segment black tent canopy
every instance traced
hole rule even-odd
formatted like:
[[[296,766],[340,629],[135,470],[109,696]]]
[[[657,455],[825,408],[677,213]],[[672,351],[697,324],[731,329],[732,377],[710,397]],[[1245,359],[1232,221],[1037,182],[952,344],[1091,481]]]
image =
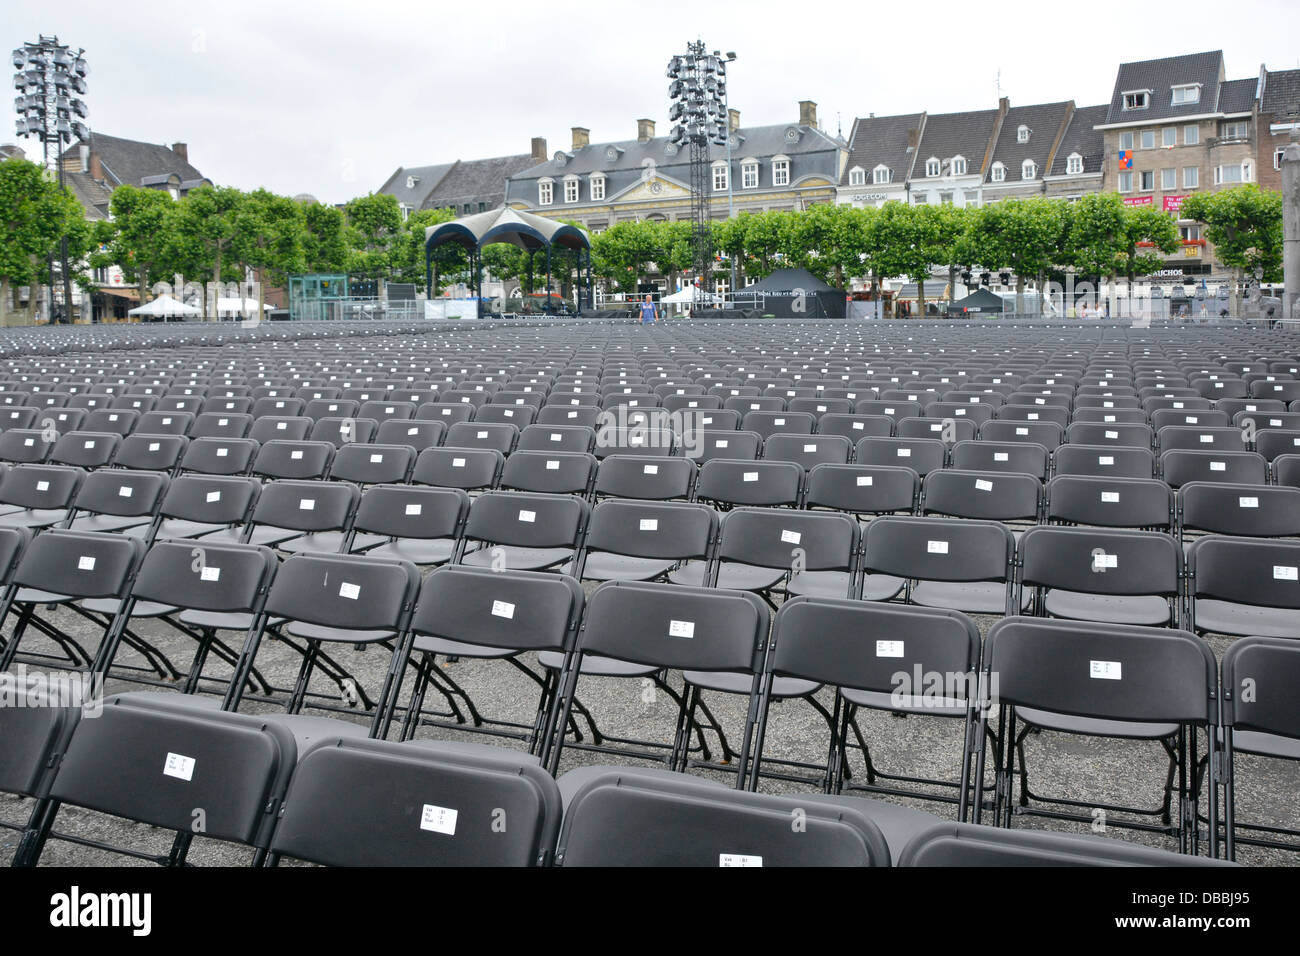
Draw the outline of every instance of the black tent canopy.
[[[984,288],[980,288],[964,298],[951,303],[947,310],[949,314],[975,313],[980,314],[1002,314],[1004,310],[1004,303],[1001,297]]]
[[[750,299],[762,312],[781,317],[844,318],[846,314],[846,295],[802,268],[778,269],[758,282],[738,291],[735,297],[738,306]]]

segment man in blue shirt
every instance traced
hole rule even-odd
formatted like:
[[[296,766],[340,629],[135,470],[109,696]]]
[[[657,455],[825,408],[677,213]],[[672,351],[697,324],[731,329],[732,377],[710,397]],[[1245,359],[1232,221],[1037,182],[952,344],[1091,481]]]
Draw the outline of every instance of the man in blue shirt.
[[[646,295],[643,302],[640,306],[641,318],[642,324],[650,324],[657,321],[657,309],[650,295]]]

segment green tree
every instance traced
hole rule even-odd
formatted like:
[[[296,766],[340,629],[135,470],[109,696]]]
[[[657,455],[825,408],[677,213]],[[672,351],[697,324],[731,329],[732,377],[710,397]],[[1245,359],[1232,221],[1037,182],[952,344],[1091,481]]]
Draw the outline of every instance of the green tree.
[[[927,245],[927,255],[931,265],[946,265],[948,269],[948,295],[951,303],[956,283],[957,267],[965,262],[968,247],[966,241],[974,207],[958,207],[948,203],[935,207],[922,207],[930,210],[930,224],[924,234]]]
[[[258,189],[244,196],[234,213],[234,238],[232,253],[240,266],[241,274],[252,270],[258,289],[258,318],[262,315],[267,284],[286,286],[289,273],[301,271],[303,260],[303,214],[301,205],[286,197],[274,194],[264,189]]]
[[[1068,203],[1058,200],[1032,199],[1010,199],[979,209],[972,218],[969,236],[969,247],[983,266],[992,269],[1009,269],[1016,274],[1016,312],[1024,313],[1024,288],[1026,279],[1036,279],[1041,286],[1043,278],[1062,256],[1062,243],[1067,233]],[[1041,310],[1042,298],[1040,293],[1039,306]]]
[[[205,186],[190,192],[175,205],[174,212],[168,219],[167,237],[169,253],[179,272],[189,275],[207,275],[214,283],[242,281],[234,251],[237,213],[244,199],[244,193],[232,187],[213,188]],[[204,296],[205,317],[210,296]]]
[[[105,248],[94,255],[92,264],[98,266],[118,265],[126,280],[138,286],[140,303],[144,304],[149,298],[148,290],[157,281],[171,278],[171,252],[169,240],[169,220],[176,202],[164,190],[146,189],[126,184],[117,188],[112,194],[109,205],[112,218],[97,229],[98,236]]]
[[[918,283],[922,283],[929,278],[933,241],[929,233],[933,225],[929,213],[920,211],[926,207],[917,207],[896,201],[885,202],[868,222],[867,261],[873,274],[878,277],[905,276]],[[924,314],[923,286],[919,292],[918,314]]]
[[[89,243],[90,231],[79,204],[71,194],[60,190],[38,164],[14,159],[0,163],[0,324],[8,324],[12,290],[24,285],[34,286],[48,279],[47,257],[58,252],[62,235],[69,234],[70,264]],[[33,290],[27,317],[30,323],[36,297]]]
[[[1214,245],[1216,254],[1221,262],[1235,271],[1234,304],[1237,314],[1241,314],[1241,288],[1243,276],[1258,272],[1264,281],[1275,282],[1282,279],[1282,199],[1280,193],[1261,189],[1253,183],[1211,193],[1197,193],[1184,198],[1181,216],[1203,223],[1205,227],[1205,238]]]
[[[597,275],[608,282],[612,288],[627,293],[635,293],[638,284],[648,272],[649,266],[660,249],[655,224],[641,221],[618,222],[592,239],[593,267]]]
[[[425,231],[427,227],[451,220],[454,216],[449,209],[427,209],[412,213],[402,225],[401,231],[394,242],[391,258],[391,276],[394,281],[414,283],[418,289],[424,291],[426,286]]]
[[[345,219],[342,211],[336,207],[317,203],[304,203],[302,208],[303,214],[303,270],[309,273],[337,273],[346,269],[349,249],[345,229]]]
[[[371,194],[350,200],[344,207],[352,253],[348,271],[354,275],[377,279],[387,279],[392,272],[393,254],[403,235],[403,226],[400,207],[396,198],[388,194]]]

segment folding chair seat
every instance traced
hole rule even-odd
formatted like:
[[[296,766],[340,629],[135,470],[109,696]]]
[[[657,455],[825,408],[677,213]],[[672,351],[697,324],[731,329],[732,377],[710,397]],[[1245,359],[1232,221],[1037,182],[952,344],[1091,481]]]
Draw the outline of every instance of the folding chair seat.
[[[592,454],[573,452],[553,452],[549,451],[517,451],[506,460],[499,484],[500,488],[550,494],[571,494],[587,497],[595,478],[598,462]]]
[[[1157,435],[1164,428],[1170,426],[1184,426],[1202,429],[1216,429],[1229,427],[1231,423],[1230,418],[1226,411],[1215,409],[1196,409],[1192,410],[1171,408],[1161,408],[1151,411],[1150,422],[1153,430]]]
[[[405,445],[411,447],[417,453],[427,448],[439,445],[445,433],[445,427],[441,421],[422,421],[394,419],[380,423],[379,428],[374,437],[374,443],[378,445]]]
[[[316,399],[308,402],[301,412],[302,416],[309,418],[318,423],[324,419],[357,419],[360,406],[360,402],[355,400],[333,399]]]
[[[717,512],[700,504],[611,499],[596,504],[585,544],[586,555],[581,574],[584,579],[598,581],[614,580],[637,581],[659,580],[692,559],[707,567],[718,528]],[[576,569],[567,565],[564,572],[574,574]]]
[[[532,760],[506,751],[488,754],[468,753],[457,747],[431,741],[413,745],[350,737],[323,738],[298,761],[270,847],[272,865],[282,856],[335,866],[548,866],[563,813],[556,782]],[[512,823],[505,834],[491,825],[494,819],[507,819]],[[417,804],[426,807],[418,821],[412,821],[409,808]],[[412,823],[419,823],[419,833],[411,834]]]
[[[555,425],[528,425],[521,431],[516,451],[548,451],[586,453],[591,451],[596,439],[595,429],[583,426]]]
[[[332,553],[340,550],[343,543],[338,537],[321,534],[329,532],[348,532],[361,495],[356,486],[345,482],[298,481],[285,479],[267,482],[246,525],[212,532],[199,537],[199,542],[244,543],[268,546],[291,552],[323,550]]]
[[[1151,448],[1153,444],[1153,435],[1152,428],[1145,424],[1095,423],[1075,421],[1066,431],[1066,442],[1070,444],[1103,447],[1118,447]]]
[[[111,465],[115,469],[126,469],[172,473],[188,447],[189,440],[185,436],[132,434],[123,438]]]
[[[982,441],[1017,442],[1041,445],[1051,453],[1064,443],[1065,428],[1056,422],[1034,421],[1000,421],[996,419],[981,425],[977,438]]]
[[[740,505],[763,506],[795,506],[798,502],[804,474],[800,466],[791,462],[734,460],[715,458],[704,461],[696,485],[696,498],[721,507]]]
[[[1221,745],[1225,754],[1224,785],[1224,828],[1227,859],[1234,860],[1238,843],[1294,850],[1300,849],[1300,831],[1276,825],[1242,823],[1236,819],[1236,792],[1241,768],[1235,756],[1242,753],[1277,760],[1300,761],[1300,711],[1293,689],[1300,678],[1300,644],[1292,638],[1247,637],[1231,644],[1222,660],[1222,676]]]
[[[1120,408],[1076,407],[1073,414],[1073,423],[1077,424],[1082,422],[1110,424],[1114,423],[1127,424],[1146,424],[1148,420],[1145,412],[1139,408]]]
[[[66,527],[79,531],[113,532],[141,526],[149,527],[153,522],[169,485],[167,476],[158,472],[113,469],[91,472],[81,485],[73,501]]]
[[[251,415],[224,413],[203,413],[196,418],[189,432],[190,438],[245,438],[253,426],[254,420]]]
[[[26,833],[15,864],[36,866],[62,805],[81,806],[148,825],[178,832],[171,854],[158,855],[131,850],[122,851],[160,864],[181,865],[194,830],[195,806],[203,808],[203,837],[254,846],[253,865],[260,865],[297,756],[295,740],[283,723],[196,707],[182,695],[123,694],[107,698],[98,719],[78,721],[38,820]]]
[[[1236,636],[1246,635],[1294,639],[1300,632],[1300,585],[1297,569],[1300,565],[1300,542],[1256,539],[1212,534],[1195,540],[1187,550],[1189,628],[1199,634],[1215,633]]]
[[[489,423],[510,424],[519,429],[527,428],[533,421],[536,415],[537,409],[531,405],[517,405],[495,404],[490,403],[478,409],[474,419],[475,423]]]
[[[350,482],[360,485],[375,485],[406,481],[416,460],[416,452],[412,447],[405,445],[389,445],[345,443],[337,450],[330,467],[330,479]]]
[[[566,425],[595,428],[600,417],[601,409],[593,404],[582,405],[552,404],[548,401],[538,412],[534,424],[547,426]]]
[[[559,671],[559,693],[562,704],[556,717],[546,763],[552,773],[558,768],[581,676],[649,679],[678,703],[675,737],[670,744],[612,738],[607,739],[637,748],[626,752],[641,759],[664,761],[670,770],[685,768],[694,721],[691,717],[701,683],[729,692],[757,694],[770,618],[766,605],[756,595],[744,592],[638,582],[609,581],[599,586],[590,597],[574,650],[566,662],[556,651],[539,654],[539,663],[548,670]],[[746,717],[737,767],[737,787],[743,781],[755,722],[752,706]],[[682,669],[686,682],[682,695],[671,689],[660,674],[667,669]],[[719,724],[712,722],[727,756],[732,753]]]
[[[250,413],[254,419],[260,419],[265,417],[286,418],[303,417],[303,412],[307,403],[302,399],[285,395],[277,397],[255,398]]]
[[[846,515],[825,512],[759,508],[741,508],[728,512],[723,520],[714,569],[704,561],[694,561],[668,574],[672,584],[713,587],[757,592],[771,602],[770,594],[778,590],[789,596],[804,594],[846,598],[854,595],[859,533],[858,523]]]
[[[52,663],[103,674],[99,655],[123,623],[116,611],[127,596],[145,550],[142,540],[123,534],[74,531],[59,528],[48,530],[34,537],[23,552],[22,558],[10,577],[0,622],[13,610],[18,614],[11,636],[0,654],[0,671],[8,671],[16,660],[47,666]],[[81,645],[82,634],[71,635],[36,612],[50,606],[68,607],[88,621],[99,634],[99,645],[92,651]],[[63,655],[30,652],[19,659],[18,649],[29,625],[55,643]],[[107,599],[115,607],[101,619],[75,605],[81,599]]]
[[[1162,807],[1147,811],[1126,807],[1108,807],[1107,826],[1135,826],[1119,816],[1120,812],[1160,817],[1161,823],[1143,827],[1176,836],[1180,852],[1197,853],[1197,787],[1187,783],[1195,774],[1197,728],[1206,730],[1210,762],[1217,760],[1217,743],[1210,725],[1216,721],[1217,669],[1213,654],[1205,643],[1186,631],[1110,624],[1011,618],[995,623],[986,637],[982,670],[998,679],[996,700],[998,736],[1003,742],[994,809],[994,824],[1009,828],[1013,811],[1087,821],[1095,819],[1094,814],[1039,810],[1030,804],[1031,799],[1089,809],[1097,804],[1045,799],[1030,791],[1023,746],[1025,735],[1034,728],[1086,736],[1159,742],[1169,756]],[[977,775],[976,823],[981,822],[984,754],[981,750]],[[1210,786],[1211,820],[1217,817],[1217,787]],[[1217,856],[1217,830],[1211,827],[1211,854]],[[981,732],[986,728],[992,706],[981,715]],[[1178,796],[1178,820],[1172,819],[1175,788]]]
[[[47,460],[53,464],[61,464],[90,469],[106,466],[112,461],[122,440],[121,436],[114,433],[95,433],[74,431],[61,436],[52,446]]]
[[[1043,616],[1120,624],[1179,627],[1181,615],[1182,550],[1172,536],[1164,533],[1110,528],[1041,526],[1025,532],[1020,541],[1021,588],[1032,595],[1034,612]]]
[[[247,437],[261,444],[275,440],[294,441],[301,441],[306,439],[313,424],[311,419],[303,417],[263,417],[255,420]]]
[[[1020,443],[984,441],[961,441],[952,448],[952,468],[972,471],[1024,473],[1036,477],[1040,482],[1046,479],[1051,464],[1047,448],[1029,443]]]
[[[1178,494],[1180,534],[1185,545],[1191,544],[1188,532],[1197,532],[1259,538],[1300,536],[1300,489],[1274,486],[1243,485],[1239,486],[1214,482],[1192,482],[1180,487]]]
[[[419,567],[439,565],[455,559],[471,499],[460,489],[387,484],[373,486],[363,493],[352,527],[351,552],[392,560],[409,561]],[[343,535],[336,532],[341,547]]]
[[[135,430],[140,414],[132,410],[119,410],[104,408],[89,412],[83,420],[84,430],[99,432],[113,432],[125,437]]]
[[[456,422],[448,428],[442,446],[450,448],[472,448],[496,450],[503,455],[509,455],[518,439],[519,430],[515,425],[500,423],[482,423],[474,422]]]
[[[580,557],[581,542],[587,528],[588,506],[578,496],[541,494],[506,491],[488,491],[474,500],[464,534],[466,547],[459,562],[463,565],[537,571],[548,570]]]
[[[822,782],[825,792],[868,791],[956,804],[958,820],[965,820],[970,803],[970,771],[979,738],[972,736],[978,694],[979,630],[970,619],[957,611],[819,598],[795,598],[777,612],[758,708],[758,734],[747,786],[757,790],[765,759],[766,736],[777,717],[770,707],[772,689],[781,681],[835,688],[828,756]],[[961,722],[962,730],[955,773],[936,779],[878,769],[858,714],[859,710],[878,711],[901,717],[932,717]],[[893,852],[900,851],[915,831],[939,819],[931,814],[872,801]],[[846,784],[849,754],[856,749],[865,767],[864,783]],[[944,675],[943,680],[926,683],[920,675]],[[925,789],[904,784],[926,784]],[[834,803],[849,804],[843,797]]]
[[[1161,453],[1159,461],[1161,474],[1166,482],[1172,487],[1177,488],[1192,481],[1212,481],[1245,484],[1266,484],[1268,476],[1268,462],[1256,452],[1236,451],[1204,451],[1188,449],[1170,449]]]
[[[328,441],[285,441],[273,440],[265,442],[257,451],[250,470],[256,476],[273,479],[323,479],[328,472],[336,453],[336,447]]]
[[[1129,866],[1167,867],[1229,866],[1227,861],[1192,856],[1093,835],[1026,830],[1008,830],[966,823],[946,822],[935,825],[912,839],[895,865],[901,867],[1102,867]]]
[[[253,404],[252,396],[228,395],[211,395],[205,400],[201,409],[201,414],[236,415],[251,415]]]
[[[1300,487],[1300,454],[1288,454],[1279,456],[1273,460],[1271,464],[1275,484],[1291,487]]]
[[[1175,505],[1173,493],[1163,481],[1149,478],[1130,478],[1075,475],[1058,475],[1048,483],[1046,513],[1048,523],[1059,524],[1171,531],[1174,525]]]
[[[578,768],[560,779],[561,790],[569,792],[555,860],[561,866],[766,866],[889,866],[890,851],[883,835],[871,816],[871,807],[825,805],[817,798],[779,796],[732,790],[711,781],[639,768],[591,768]],[[789,822],[795,817],[803,822],[795,834]]]
[[[411,476],[412,483],[459,489],[466,491],[495,488],[504,467],[504,456],[496,449],[431,447],[420,452]]]
[[[870,522],[865,528],[862,564],[864,575],[859,589],[862,600],[887,601],[901,596],[904,602],[971,613],[1012,614],[1015,547],[1012,531],[997,521],[901,516],[881,516]]]
[[[1034,523],[1038,520],[1042,490],[1041,479],[1029,474],[954,469],[930,472],[922,482],[921,515],[936,514],[952,517],[986,519],[1004,522],[1018,521]]]
[[[946,418],[942,419],[924,418],[904,418],[897,422],[895,428],[895,439],[934,439],[949,445],[957,442],[974,440],[978,430],[975,421],[963,418]]]
[[[946,464],[948,447],[942,440],[931,438],[885,438],[867,437],[858,441],[855,450],[855,461],[860,464],[904,466],[910,468],[922,477],[930,471],[942,468]]]

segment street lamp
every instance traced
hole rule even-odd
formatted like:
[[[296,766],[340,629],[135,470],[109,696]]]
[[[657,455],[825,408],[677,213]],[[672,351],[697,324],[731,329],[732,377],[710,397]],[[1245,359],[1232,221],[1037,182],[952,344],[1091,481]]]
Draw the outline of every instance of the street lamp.
[[[73,53],[68,45],[60,44],[57,37],[42,36],[34,43],[28,42],[12,51],[12,60],[15,70],[13,85],[19,95],[15,98],[16,132],[19,137],[38,137],[43,144],[43,165],[52,173],[56,164],[60,189],[64,189],[64,170],[59,154],[63,143],[89,140],[89,130],[81,120],[87,116],[86,103],[68,93],[85,94],[88,68],[81,48]],[[61,261],[64,321],[71,323],[71,292],[68,259],[68,241],[66,235],[61,238]],[[51,282],[49,298],[53,323],[53,271],[52,257],[48,261]]]

